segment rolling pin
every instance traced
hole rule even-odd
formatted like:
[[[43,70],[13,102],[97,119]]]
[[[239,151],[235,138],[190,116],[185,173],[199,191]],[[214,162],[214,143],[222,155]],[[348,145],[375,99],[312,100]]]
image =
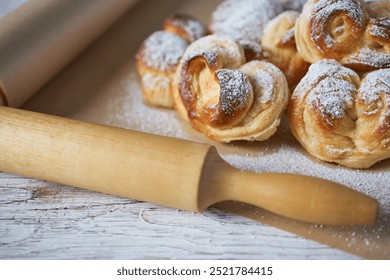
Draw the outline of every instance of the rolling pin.
[[[313,223],[335,225],[352,225],[373,224],[376,219],[378,203],[374,199],[339,184],[322,179],[300,175],[288,174],[259,174],[235,169],[220,158],[215,148],[209,145],[85,122],[17,109],[0,106],[0,170],[7,172],[96,191],[191,211],[201,211],[218,202],[230,200],[244,202],[290,218]]]

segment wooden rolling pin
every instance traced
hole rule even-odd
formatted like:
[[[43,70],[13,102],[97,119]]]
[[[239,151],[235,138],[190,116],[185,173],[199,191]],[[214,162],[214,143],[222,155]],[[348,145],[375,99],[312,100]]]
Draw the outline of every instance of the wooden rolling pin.
[[[375,222],[378,204],[374,199],[343,186],[326,180],[306,176],[287,174],[259,174],[238,170],[225,163],[218,155],[215,148],[209,145],[94,124],[11,108],[0,107],[0,170],[7,172],[135,199],[191,211],[201,211],[215,203],[228,200],[235,200],[251,204],[290,218],[313,223],[339,225],[362,224],[370,224]]]

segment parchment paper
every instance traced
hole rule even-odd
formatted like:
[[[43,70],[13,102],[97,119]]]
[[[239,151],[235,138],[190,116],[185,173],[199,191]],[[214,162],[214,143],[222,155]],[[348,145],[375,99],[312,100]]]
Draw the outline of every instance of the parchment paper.
[[[390,259],[390,221],[387,202],[390,185],[389,160],[381,162],[368,171],[356,171],[320,162],[306,154],[292,136],[285,122],[276,135],[269,140],[261,143],[245,143],[219,144],[192,130],[189,125],[180,120],[174,111],[148,107],[142,101],[139,80],[134,68],[134,56],[141,42],[152,32],[161,28],[162,21],[167,15],[177,11],[193,15],[207,22],[210,13],[219,1],[142,1],[131,10],[87,51],[42,88],[23,108],[53,114],[165,135],[215,144],[222,157],[234,166],[258,172],[270,172],[281,169],[285,172],[307,174],[345,183],[351,187],[377,197],[381,204],[378,220],[375,225],[362,227],[333,227],[301,223],[277,216],[261,209],[235,202],[227,202],[216,205],[218,208],[245,216],[263,223],[283,229],[366,258],[379,259]]]
[[[0,92],[1,96],[0,103],[16,107],[21,105],[65,66],[71,61],[129,8],[137,0],[82,0],[34,0],[26,3],[0,19]]]

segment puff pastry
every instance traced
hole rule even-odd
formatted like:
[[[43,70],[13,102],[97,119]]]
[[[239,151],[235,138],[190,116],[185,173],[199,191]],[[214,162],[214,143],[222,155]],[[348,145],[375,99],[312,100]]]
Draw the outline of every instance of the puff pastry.
[[[190,43],[206,35],[206,31],[204,26],[196,18],[186,15],[174,14],[164,20],[163,27],[164,30],[170,32],[179,36],[184,39],[189,43]]]
[[[246,40],[239,40],[238,42],[242,47],[244,51],[246,61],[257,60],[267,60],[270,58],[271,54],[265,48],[261,46],[261,44],[254,41]]]
[[[374,7],[372,3],[368,12],[363,1],[355,0],[309,0],[305,5],[301,15],[297,21],[295,32],[296,43],[299,51],[304,59],[309,62],[313,63],[325,58],[330,59],[334,59],[351,68],[364,71],[390,67],[390,21],[389,14],[385,15],[387,17],[380,17],[382,14]],[[390,5],[390,2],[383,2],[383,5]]]
[[[294,29],[296,21],[300,13],[296,11],[285,11],[270,21],[265,27],[261,41],[261,45],[268,54],[268,56],[263,58],[275,65],[285,73],[291,92],[306,73],[310,64],[304,61],[300,54],[298,53],[295,42]]]
[[[335,60],[322,60],[310,66],[308,73],[297,86],[290,101],[288,111],[290,128],[295,137],[309,153],[322,160],[353,168],[368,168],[378,161],[390,158],[390,69],[382,69],[370,72],[361,79],[356,72],[343,66]]]
[[[190,122],[191,126],[214,140],[225,142],[236,140],[266,140],[275,132],[287,103],[289,94],[287,82],[282,72],[275,66],[269,63],[256,60],[246,63],[244,52],[240,44],[232,38],[222,36],[210,35],[197,40],[188,47],[182,58],[175,77],[178,89],[175,99],[175,106],[181,116]]]
[[[165,20],[164,25],[164,30],[154,32],[143,42],[136,55],[136,66],[138,73],[141,78],[141,83],[144,101],[150,105],[173,108],[172,83],[173,77],[180,59],[186,49],[191,42],[205,35],[206,31],[202,24],[194,18],[180,15],[173,15]]]

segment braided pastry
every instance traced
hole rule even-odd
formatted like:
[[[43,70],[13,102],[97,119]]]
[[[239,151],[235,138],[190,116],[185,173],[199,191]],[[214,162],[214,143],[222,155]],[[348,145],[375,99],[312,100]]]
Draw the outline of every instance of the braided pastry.
[[[270,21],[265,28],[262,38],[262,46],[270,55],[264,59],[274,64],[285,74],[291,91],[292,91],[308,70],[309,63],[305,62],[297,50],[295,42],[294,31],[295,23],[300,13],[296,11],[287,11],[282,13]]]
[[[189,121],[192,127],[213,139],[225,142],[236,140],[266,140],[275,132],[288,99],[288,85],[282,72],[272,64],[255,60],[245,64],[244,52],[239,42],[227,37],[211,35],[197,40],[188,47],[182,58],[175,78],[178,88],[175,98],[175,106],[180,115]]]
[[[289,121],[291,130],[295,137],[309,153],[322,160],[336,163],[353,168],[368,168],[378,161],[390,158],[390,69],[381,69],[368,73],[361,80],[355,71],[343,66],[335,60],[322,60],[310,66],[308,73],[297,86],[292,96],[288,110]]]
[[[304,59],[309,62],[313,63],[325,58],[337,60],[342,64],[357,70],[371,70],[390,67],[390,19],[388,13],[386,17],[378,18],[375,16],[371,17],[367,11],[364,2],[357,0],[309,0],[305,5],[302,13],[297,22],[295,31],[296,43],[299,51]],[[373,7],[371,5],[370,14],[374,14]]]
[[[202,24],[193,18],[186,16],[174,15],[165,20],[164,25],[164,31],[157,31],[150,35],[142,44],[136,55],[136,67],[141,79],[142,91],[145,102],[152,105],[172,108],[174,104],[172,94],[172,90],[171,85],[173,77],[180,59],[187,47],[189,43],[205,35],[205,29]]]

